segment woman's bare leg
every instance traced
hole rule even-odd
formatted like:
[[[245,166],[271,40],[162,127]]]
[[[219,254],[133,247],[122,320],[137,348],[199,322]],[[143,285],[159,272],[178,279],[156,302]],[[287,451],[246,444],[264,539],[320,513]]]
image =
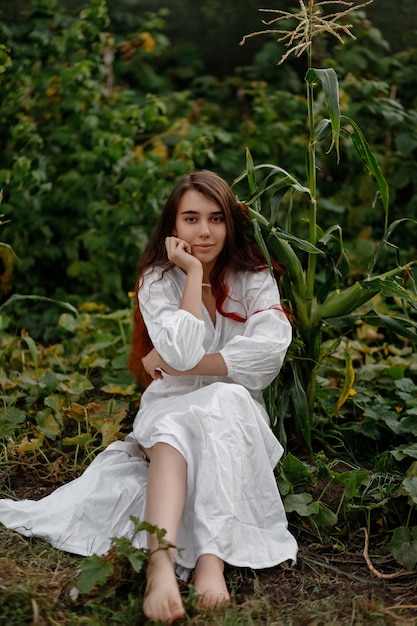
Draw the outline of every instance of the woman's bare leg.
[[[178,529],[185,502],[187,465],[184,458],[176,449],[166,443],[158,443],[152,448],[145,451],[150,460],[147,489],[146,521],[166,531],[164,539],[176,545]],[[173,562],[173,555],[171,550],[158,550],[158,542],[155,536],[151,534],[148,540],[148,547],[152,553],[147,573],[147,588],[144,601],[143,609],[146,616],[153,621],[161,621],[169,624],[183,616],[185,612],[174,571]]]
[[[230,596],[226,584],[224,576],[224,564],[222,560],[216,556],[209,554],[204,554],[198,558],[194,574],[193,585],[200,596],[200,606],[203,608],[213,608],[221,604],[230,600]]]

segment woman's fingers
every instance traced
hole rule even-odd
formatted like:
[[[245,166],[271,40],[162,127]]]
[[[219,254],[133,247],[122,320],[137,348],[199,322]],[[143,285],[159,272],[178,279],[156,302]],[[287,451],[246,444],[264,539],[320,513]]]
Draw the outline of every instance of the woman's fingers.
[[[183,255],[184,253],[191,254],[191,246],[185,241],[173,236],[166,238],[166,243],[165,241],[168,256],[170,260],[179,255]]]
[[[176,237],[172,236],[166,238],[165,242],[168,258],[170,261],[188,273],[189,269],[196,266],[201,266],[200,261],[192,255],[192,250],[189,243]]]
[[[157,351],[153,348],[146,356],[142,358],[142,362],[145,369],[148,374],[154,379],[163,379],[162,368],[163,361]]]

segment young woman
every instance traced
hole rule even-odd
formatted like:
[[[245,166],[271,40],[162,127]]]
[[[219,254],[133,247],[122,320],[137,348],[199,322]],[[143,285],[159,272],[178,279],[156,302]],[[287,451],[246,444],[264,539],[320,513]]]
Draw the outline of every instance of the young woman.
[[[111,536],[129,534],[132,514],[166,530],[165,538],[179,549],[159,551],[154,535],[147,537],[151,553],[143,611],[151,620],[171,623],[185,614],[175,575],[194,570],[192,581],[200,597],[201,607],[212,607],[230,599],[223,574],[224,563],[263,569],[296,558],[297,543],[289,531],[273,470],[283,451],[272,433],[261,392],[275,378],[280,369],[291,338],[291,327],[281,307],[277,285],[265,264],[262,254],[249,235],[249,220],[244,205],[238,202],[226,182],[212,172],[200,171],[183,177],[170,195],[140,263],[137,282],[138,304],[130,367],[141,381],[147,376],[151,383],[143,394],[131,436],[106,448],[81,477],[38,502],[0,501],[0,521],[24,534],[42,535],[58,547],[79,554],[103,553],[109,548]],[[136,544],[144,543],[147,538],[135,538]]]

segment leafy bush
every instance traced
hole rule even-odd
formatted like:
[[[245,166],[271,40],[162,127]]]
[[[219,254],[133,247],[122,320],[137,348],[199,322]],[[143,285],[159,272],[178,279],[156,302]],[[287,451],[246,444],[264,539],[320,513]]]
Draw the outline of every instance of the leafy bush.
[[[38,343],[23,329],[19,335],[3,330],[11,326],[12,318],[3,312],[0,316],[1,330],[0,384],[3,391],[3,405],[0,409],[0,437],[8,443],[10,458],[30,456],[48,459],[51,463],[60,458],[73,457],[72,472],[77,472],[101,450],[113,441],[124,437],[135,414],[140,396],[133,380],[127,371],[127,359],[130,348],[132,309],[109,312],[101,305],[85,302],[77,312],[69,303],[58,303],[67,311],[61,313],[58,324],[60,341],[46,346]],[[9,310],[17,296],[13,296],[2,310]],[[57,303],[47,302],[49,307]]]
[[[161,205],[176,178],[205,160],[205,138],[194,132],[186,120],[179,120],[172,126],[166,102],[156,96],[135,94],[114,84],[113,55],[127,55],[132,48],[138,68],[151,67],[158,41],[148,31],[146,21],[135,42],[122,42],[116,45],[108,32],[109,22],[105,0],[95,0],[76,17],[62,14],[54,0],[34,4],[27,21],[11,28],[1,24],[0,35],[10,49],[12,62],[2,76],[0,137],[4,148],[0,164],[0,181],[5,193],[4,211],[10,222],[4,230],[4,236],[22,260],[11,285],[3,290],[3,299],[11,288],[19,292],[59,297],[71,294],[76,300],[93,298],[112,304],[126,302],[126,294],[134,283],[136,262],[152,228]]]

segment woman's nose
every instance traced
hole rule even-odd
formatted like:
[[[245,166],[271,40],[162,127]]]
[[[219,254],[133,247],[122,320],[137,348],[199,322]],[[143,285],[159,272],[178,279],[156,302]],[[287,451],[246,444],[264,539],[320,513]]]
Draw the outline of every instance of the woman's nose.
[[[209,223],[205,221],[201,221],[200,230],[200,236],[204,237],[208,237],[210,234],[210,230]]]

